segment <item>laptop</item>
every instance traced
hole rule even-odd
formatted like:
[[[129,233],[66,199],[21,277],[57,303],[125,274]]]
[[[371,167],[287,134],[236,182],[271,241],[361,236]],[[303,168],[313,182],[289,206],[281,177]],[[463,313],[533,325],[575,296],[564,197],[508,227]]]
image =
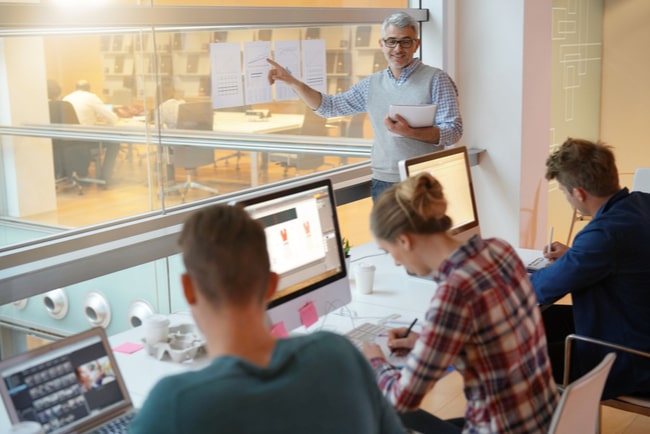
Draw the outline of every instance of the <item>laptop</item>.
[[[52,434],[92,432],[107,425],[127,425],[135,410],[103,328],[93,328],[86,331],[7,359],[0,361],[0,394],[12,424],[24,421],[35,421],[41,424],[45,433]]]

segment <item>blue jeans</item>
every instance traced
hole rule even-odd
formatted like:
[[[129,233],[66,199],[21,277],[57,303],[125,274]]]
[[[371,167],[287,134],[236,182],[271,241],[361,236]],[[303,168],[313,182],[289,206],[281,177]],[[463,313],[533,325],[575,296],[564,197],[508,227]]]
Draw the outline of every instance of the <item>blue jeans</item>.
[[[371,181],[371,196],[374,204],[382,192],[390,187],[396,183],[387,182],[379,180],[373,178]]]

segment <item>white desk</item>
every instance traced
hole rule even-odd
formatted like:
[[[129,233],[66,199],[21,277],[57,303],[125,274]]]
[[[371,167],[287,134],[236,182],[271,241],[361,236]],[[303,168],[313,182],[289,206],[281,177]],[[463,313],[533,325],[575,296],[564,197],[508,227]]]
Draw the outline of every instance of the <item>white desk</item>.
[[[353,302],[323,317],[308,329],[298,328],[295,333],[305,333],[322,330],[344,333],[365,322],[377,323],[384,321],[388,327],[406,326],[416,317],[423,319],[424,310],[436,288],[436,284],[426,280],[408,276],[403,268],[395,266],[391,257],[372,243],[352,249],[352,270],[357,262],[355,259],[371,255],[380,255],[361,259],[365,262],[371,262],[377,266],[373,293],[368,295],[358,293],[351,278],[351,286]],[[160,361],[149,356],[144,349],[131,354],[114,353],[136,406],[140,406],[151,389],[160,378],[190,369],[199,369],[208,363],[205,357],[191,363],[177,364],[169,360]],[[126,342],[141,342],[142,333],[137,327],[113,336],[109,338],[113,347]],[[172,326],[177,324],[192,322],[192,316],[186,313],[171,315]]]
[[[403,267],[397,267],[390,255],[379,249],[375,243],[370,243],[353,248],[350,268],[352,299],[351,303],[326,315],[308,329],[298,328],[295,333],[305,333],[321,330],[337,332],[342,334],[365,322],[378,323],[383,322],[388,327],[398,327],[407,326],[416,317],[423,321],[423,316],[437,285],[432,281],[408,275]],[[191,369],[200,369],[210,362],[205,356],[190,363],[178,364],[168,360],[159,361],[149,355],[143,349],[131,354],[115,353],[116,359],[136,407],[141,406],[150,390],[161,378]],[[376,267],[373,294],[361,294],[355,289],[354,268],[360,262],[373,263]],[[142,333],[138,327],[110,337],[110,341],[113,347],[128,342],[141,343]],[[170,317],[172,326],[193,321],[190,313],[178,313]],[[541,254],[538,250],[517,249],[525,264]],[[0,428],[8,425],[6,412],[0,411]]]
[[[388,328],[407,326],[416,316],[421,322],[437,286],[433,281],[408,275],[403,267],[397,267],[390,255],[379,249],[375,243],[371,242],[351,249],[351,280],[352,302],[322,317],[308,329],[301,327],[294,332],[299,333],[307,333],[319,330],[327,330],[343,334],[365,322],[377,323],[384,322]],[[116,358],[136,406],[141,405],[150,390],[160,378],[189,369],[196,369],[205,366],[208,361],[204,358],[191,363],[177,364],[168,360],[159,361],[142,350],[132,354],[116,353]],[[361,294],[356,289],[353,277],[355,265],[361,262],[368,262],[377,266],[372,294]],[[128,342],[141,342],[141,331],[136,328],[110,337],[113,346]],[[525,263],[539,256],[540,252],[536,250],[517,249]],[[171,316],[172,325],[183,323],[192,322],[192,317],[187,312]]]
[[[269,118],[258,119],[248,116],[243,112],[231,112],[215,111],[213,117],[213,131],[222,133],[237,134],[268,134],[297,129],[301,127],[304,119],[304,115],[296,114],[271,114]],[[258,159],[258,152],[254,151],[250,151],[251,167],[251,186],[255,186],[259,185],[259,179],[258,170],[259,166]],[[144,124],[144,119],[140,118],[128,118],[126,119],[121,119],[118,126],[130,128],[133,127],[142,128]]]
[[[295,129],[301,127],[304,119],[304,115],[288,114],[273,114],[268,118],[257,120],[248,116],[242,112],[214,112],[213,131],[229,133],[250,134],[268,134]],[[259,178],[258,171],[259,167],[258,156],[258,152],[254,151],[250,151],[251,169],[251,186],[255,186],[259,185]]]

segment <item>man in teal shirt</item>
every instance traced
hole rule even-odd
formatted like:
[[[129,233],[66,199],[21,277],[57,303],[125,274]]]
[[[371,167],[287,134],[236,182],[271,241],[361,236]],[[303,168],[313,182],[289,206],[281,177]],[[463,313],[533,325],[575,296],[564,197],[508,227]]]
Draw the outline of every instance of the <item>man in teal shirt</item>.
[[[205,433],[209,432],[276,433],[326,433],[330,434],[405,433],[396,413],[380,393],[372,370],[360,352],[344,337],[327,332],[318,332],[304,336],[286,339],[276,339],[265,325],[266,303],[275,291],[279,277],[271,271],[263,227],[239,207],[215,205],[200,210],[191,216],[185,224],[180,239],[186,271],[181,277],[184,292],[197,325],[205,336],[207,351],[212,361],[206,368],[164,378],[154,387],[130,427],[130,433]]]

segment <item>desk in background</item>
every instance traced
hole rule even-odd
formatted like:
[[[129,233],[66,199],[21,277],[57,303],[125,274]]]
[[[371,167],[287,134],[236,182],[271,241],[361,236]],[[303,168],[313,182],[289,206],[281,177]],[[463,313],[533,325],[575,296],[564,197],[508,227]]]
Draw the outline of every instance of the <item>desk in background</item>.
[[[270,134],[299,129],[303,123],[304,115],[298,114],[272,114],[269,118],[258,119],[247,115],[243,112],[235,112],[215,111],[213,115],[213,132],[232,134]],[[259,165],[257,151],[249,151],[251,162],[251,186],[255,186],[259,185],[259,177],[258,173]],[[122,118],[116,126],[125,128],[143,128],[145,124],[145,117],[135,117],[133,118]]]

